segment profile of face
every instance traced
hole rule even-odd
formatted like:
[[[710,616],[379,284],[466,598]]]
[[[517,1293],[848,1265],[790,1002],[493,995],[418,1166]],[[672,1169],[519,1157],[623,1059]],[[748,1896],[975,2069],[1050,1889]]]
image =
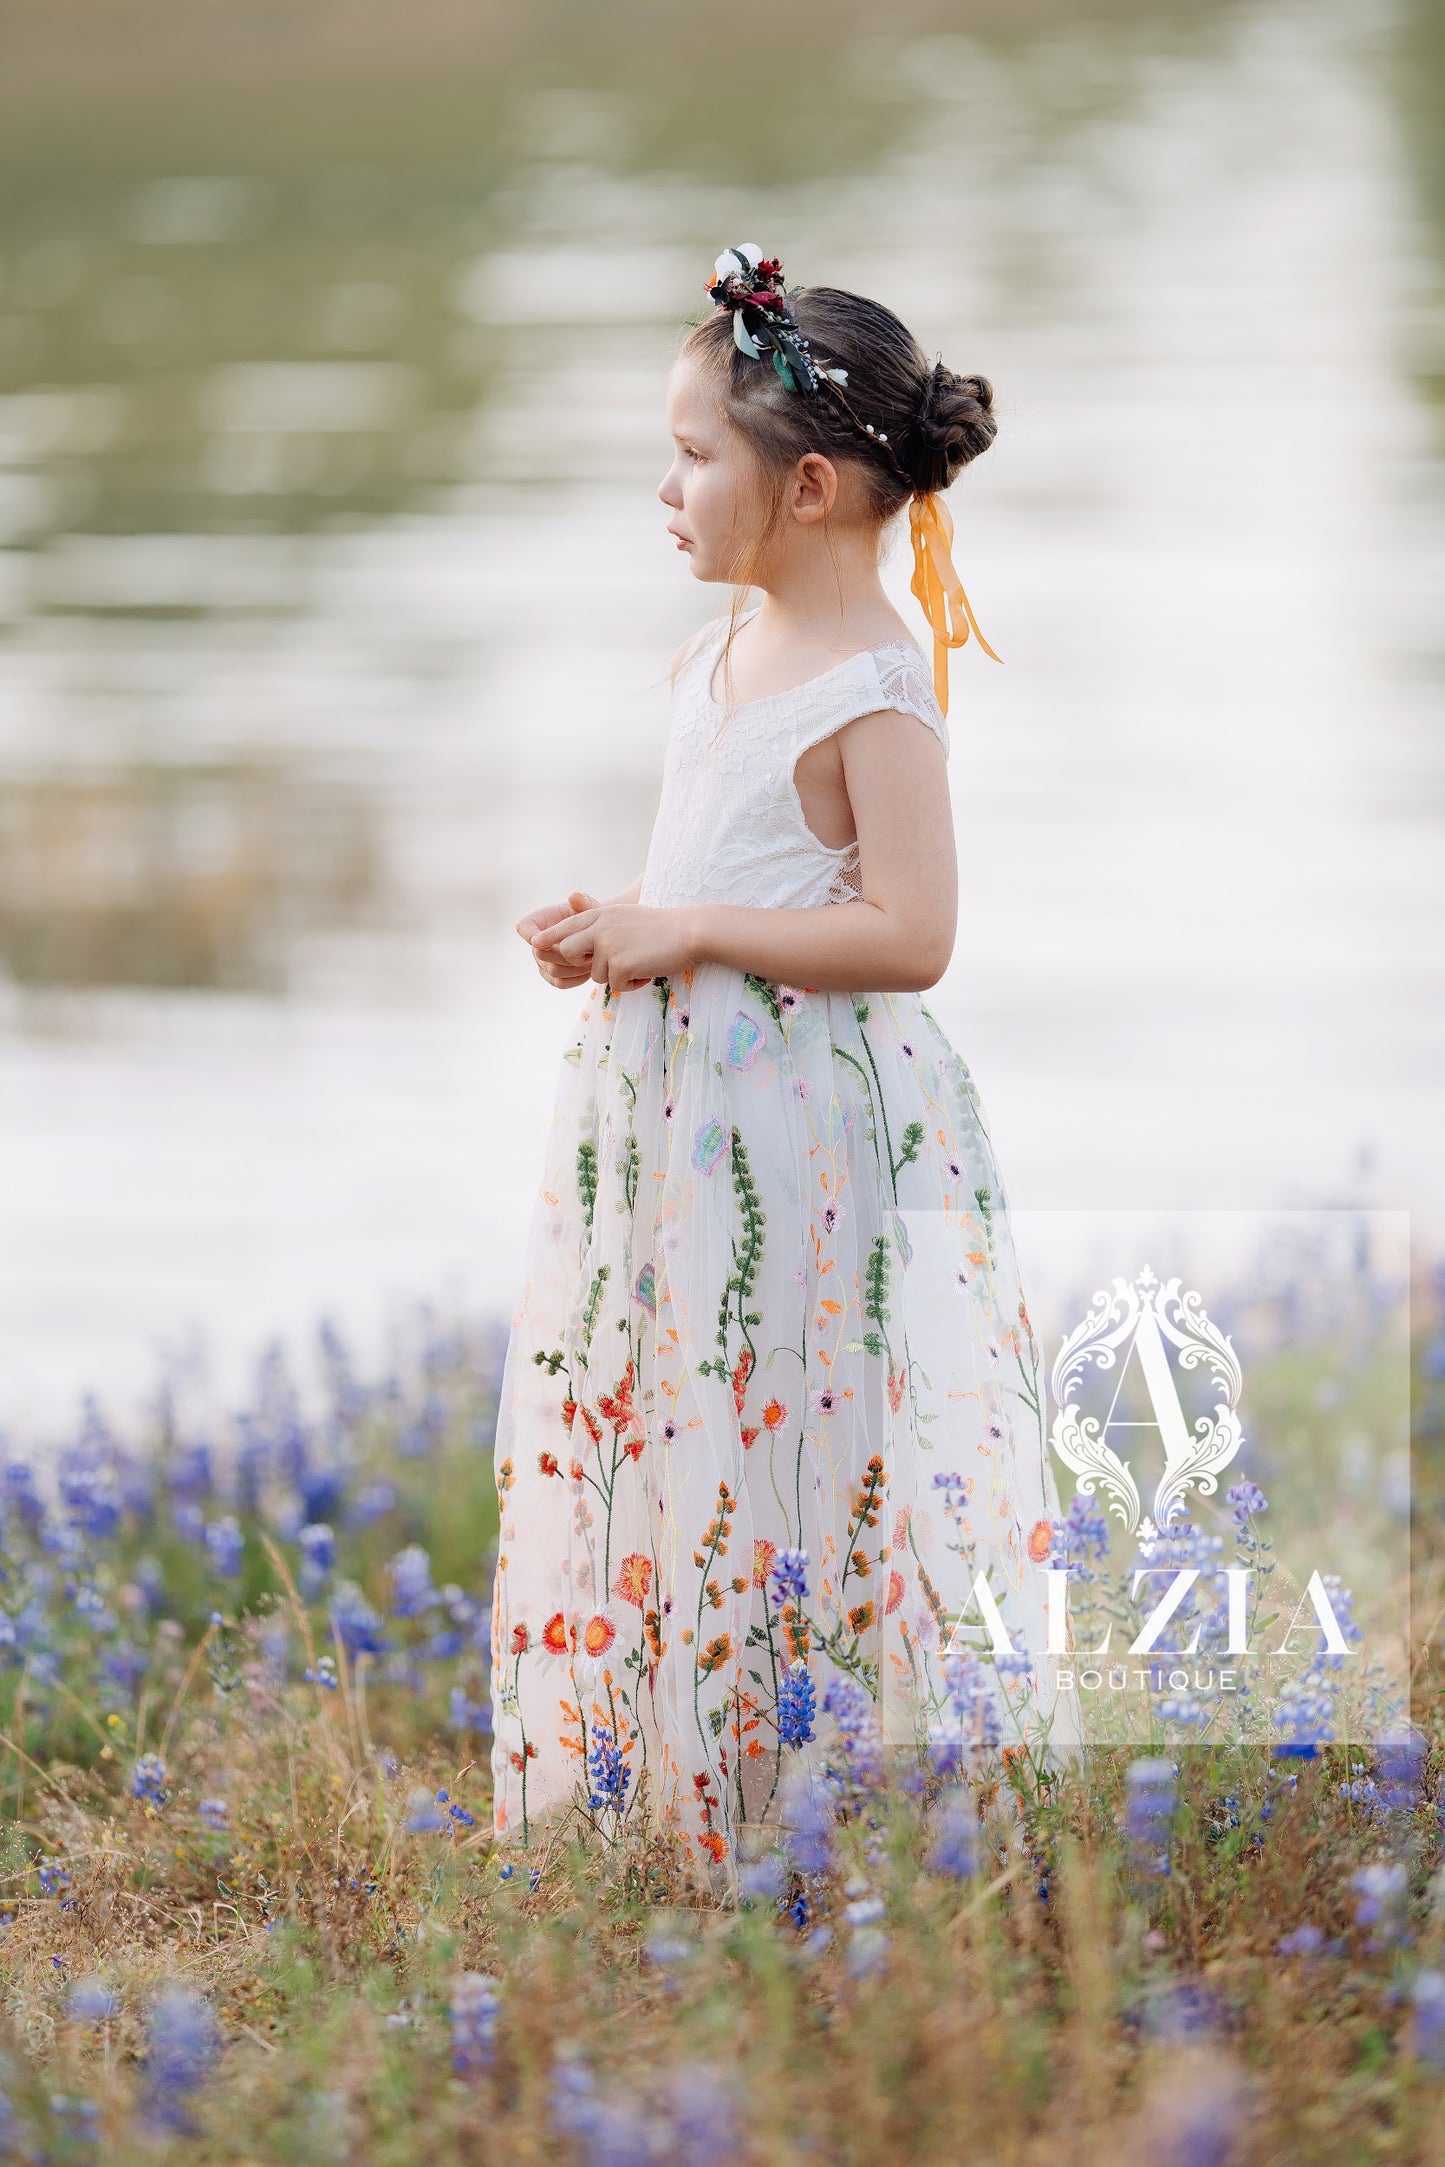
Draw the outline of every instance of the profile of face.
[[[656,493],[672,515],[667,525],[697,579],[709,582],[738,580],[749,565],[756,583],[767,585],[768,560],[774,550],[785,550],[798,533],[826,519],[830,511],[847,515],[847,476],[823,454],[809,453],[800,459],[784,488],[777,526],[761,556],[755,553],[762,539],[770,493],[758,460],[744,437],[727,423],[711,381],[695,360],[682,355],[674,365],[668,387],[667,418],[674,449],[673,460]]]

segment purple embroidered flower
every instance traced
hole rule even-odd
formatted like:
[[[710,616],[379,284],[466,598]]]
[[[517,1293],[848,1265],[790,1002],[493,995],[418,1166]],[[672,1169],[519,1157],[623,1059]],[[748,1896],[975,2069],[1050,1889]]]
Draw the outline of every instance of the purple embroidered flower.
[[[678,1436],[678,1425],[669,1419],[662,1424],[661,1433],[664,1442],[671,1444]]]
[[[900,1041],[900,1051],[907,1059],[912,1060],[916,1058],[915,1049],[911,1043],[907,1041]]]
[[[822,1222],[825,1230],[831,1233],[837,1226],[839,1218],[839,1212],[837,1206],[831,1203],[824,1208],[822,1215]]]
[[[696,1132],[691,1155],[691,1164],[701,1172],[710,1175],[728,1147],[728,1137],[720,1122],[714,1117],[703,1123]]]
[[[948,1163],[947,1170],[951,1177],[957,1179],[962,1177],[962,1169],[958,1162],[950,1160]]]
[[[838,1396],[830,1389],[826,1388],[815,1393],[812,1402],[814,1411],[827,1417],[835,1412],[838,1404]]]
[[[789,986],[779,984],[777,990],[778,1006],[781,1011],[790,1012],[798,1006],[802,997],[800,990]]]
[[[663,1117],[665,1121],[671,1122],[675,1114],[675,1101],[670,1097],[664,1100],[663,1109]]]

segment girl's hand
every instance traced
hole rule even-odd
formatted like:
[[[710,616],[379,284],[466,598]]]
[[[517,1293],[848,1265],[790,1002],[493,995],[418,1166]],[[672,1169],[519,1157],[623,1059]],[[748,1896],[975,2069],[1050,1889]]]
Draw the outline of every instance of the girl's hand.
[[[533,936],[534,953],[558,957],[570,966],[584,965],[593,980],[616,991],[644,988],[656,977],[678,974],[696,960],[690,915],[680,910],[626,903],[606,903],[579,910],[573,917],[553,923]]]
[[[516,926],[517,933],[531,945],[540,975],[546,983],[561,990],[570,990],[589,981],[591,974],[590,960],[575,963],[550,951],[536,948],[535,936],[563,922],[569,922],[580,912],[597,907],[597,899],[584,891],[572,891],[565,903],[541,907],[523,918]]]

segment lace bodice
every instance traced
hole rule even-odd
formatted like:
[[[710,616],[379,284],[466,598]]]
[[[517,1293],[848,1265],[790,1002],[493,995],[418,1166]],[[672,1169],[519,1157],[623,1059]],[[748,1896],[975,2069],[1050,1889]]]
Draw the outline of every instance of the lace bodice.
[[[860,891],[858,844],[828,847],[807,827],[793,772],[800,755],[854,718],[888,709],[917,715],[949,747],[948,732],[924,658],[904,640],[861,652],[798,686],[726,709],[712,695],[712,679],[726,639],[728,619],[722,617],[704,628],[674,681],[674,719],[665,754],[661,796],[639,895],[641,904],[663,906],[704,901],[773,908],[810,907],[858,898]]]

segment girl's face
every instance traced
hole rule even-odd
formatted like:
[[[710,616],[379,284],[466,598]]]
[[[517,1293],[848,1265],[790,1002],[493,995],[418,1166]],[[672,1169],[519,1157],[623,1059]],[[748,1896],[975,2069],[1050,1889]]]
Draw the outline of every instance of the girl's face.
[[[674,447],[673,461],[656,492],[672,514],[667,527],[688,559],[695,579],[716,582],[734,578],[762,514],[760,478],[746,444],[725,422],[709,382],[694,361],[680,357],[669,379],[667,416]]]

